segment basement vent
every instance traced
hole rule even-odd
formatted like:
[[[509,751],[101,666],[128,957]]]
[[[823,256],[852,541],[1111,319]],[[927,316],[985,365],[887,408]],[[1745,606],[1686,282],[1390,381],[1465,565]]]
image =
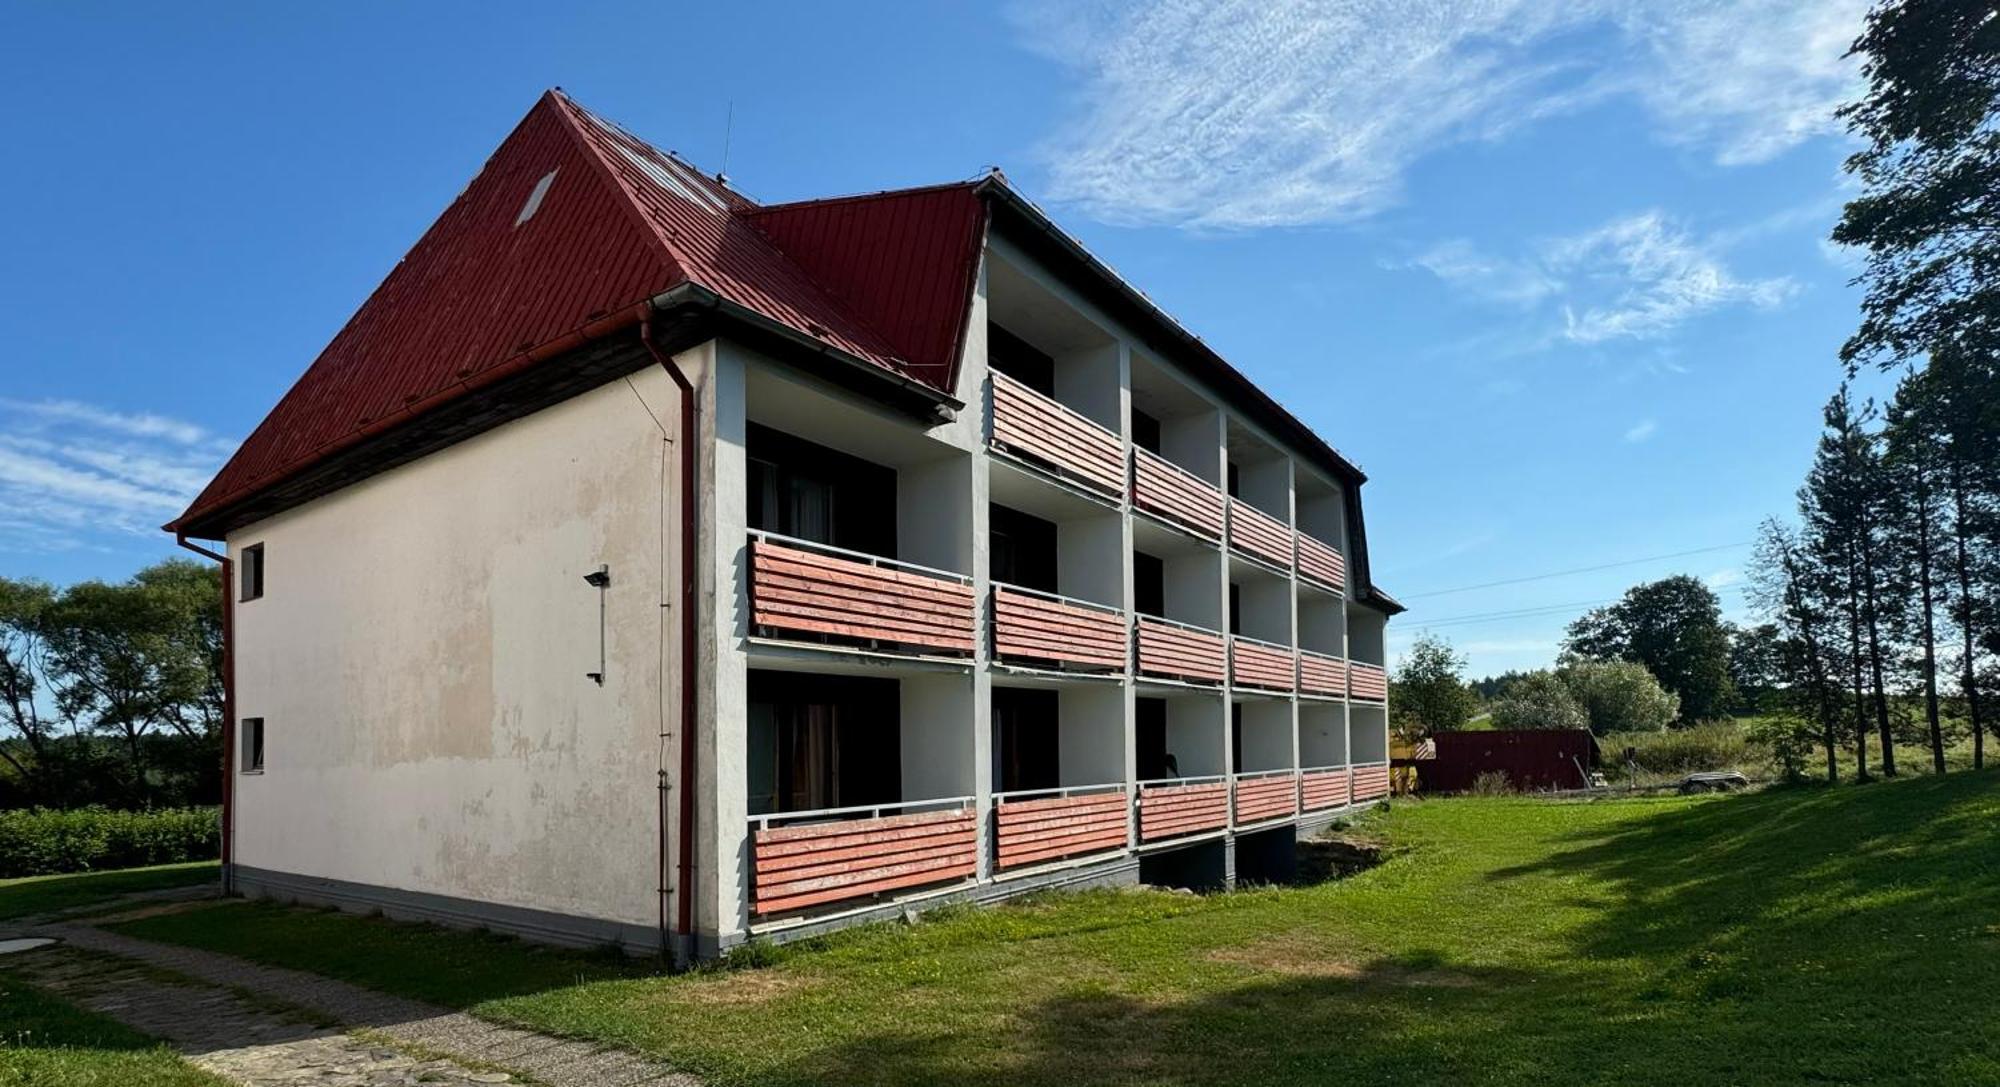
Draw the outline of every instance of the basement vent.
[[[537,183],[519,212],[513,226],[518,227],[534,216],[541,205],[558,172],[559,168],[543,176]]]

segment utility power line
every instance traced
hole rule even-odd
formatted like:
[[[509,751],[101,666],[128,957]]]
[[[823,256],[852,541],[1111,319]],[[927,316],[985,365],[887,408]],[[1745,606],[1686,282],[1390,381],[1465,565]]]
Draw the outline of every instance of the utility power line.
[[[1619,561],[1457,587],[1409,594],[1400,594],[1402,599],[1407,600],[1520,584],[1655,562],[1670,559],[1717,552],[1749,546],[1755,541],[1743,541],[1735,543],[1692,549],[1678,552]]]

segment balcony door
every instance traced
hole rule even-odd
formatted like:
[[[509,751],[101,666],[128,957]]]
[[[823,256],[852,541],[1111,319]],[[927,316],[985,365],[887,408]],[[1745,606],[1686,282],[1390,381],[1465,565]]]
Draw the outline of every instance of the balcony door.
[[[751,528],[887,558],[895,558],[896,508],[896,471],[768,427],[750,423],[746,432],[747,520]]]
[[[1046,689],[996,687],[992,689],[993,757],[994,790],[1002,792],[1056,788],[1060,783],[1059,756],[1059,700],[1057,691]]]
[[[897,680],[752,670],[748,676],[746,759],[749,814],[755,815],[893,803],[900,799],[900,692]]]

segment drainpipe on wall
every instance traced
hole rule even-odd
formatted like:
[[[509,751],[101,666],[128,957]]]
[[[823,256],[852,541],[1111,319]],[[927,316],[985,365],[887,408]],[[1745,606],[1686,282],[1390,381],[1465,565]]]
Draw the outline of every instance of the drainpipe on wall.
[[[232,845],[233,841],[233,801],[235,734],[235,705],[233,655],[233,561],[226,555],[189,542],[183,533],[176,532],[176,545],[216,562],[220,565],[222,608],[221,619],[222,653],[221,665],[223,693],[221,810],[220,823],[220,869],[222,890],[225,895],[233,893]]]
[[[681,701],[679,731],[680,753],[678,779],[670,784],[678,789],[679,832],[676,852],[677,872],[674,882],[677,904],[676,928],[681,938],[679,951],[684,963],[693,957],[695,938],[693,915],[696,743],[699,686],[696,552],[698,496],[697,453],[699,438],[695,388],[676,362],[657,347],[652,335],[653,304],[645,303],[639,331],[642,344],[677,386],[681,408],[676,438],[680,464],[680,534],[678,563],[680,572]],[[669,782],[662,764],[659,794],[659,924],[663,949],[667,946],[668,828]]]

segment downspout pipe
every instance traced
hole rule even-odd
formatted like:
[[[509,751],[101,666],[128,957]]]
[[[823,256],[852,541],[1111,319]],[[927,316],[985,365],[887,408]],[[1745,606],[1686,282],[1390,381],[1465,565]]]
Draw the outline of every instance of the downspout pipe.
[[[660,349],[653,339],[653,303],[645,303],[638,332],[643,345],[678,388],[680,407],[677,441],[680,467],[680,533],[678,558],[681,656],[679,742],[679,771],[673,787],[678,793],[679,834],[675,850],[677,871],[673,882],[677,906],[675,929],[682,939],[681,954],[691,959],[694,951],[695,815],[696,734],[699,704],[697,587],[698,433],[696,389],[675,360]],[[668,885],[668,789],[659,790],[659,925],[664,949],[668,928],[665,892]]]
[[[234,893],[232,857],[234,804],[233,800],[236,716],[233,650],[234,577],[233,562],[227,555],[190,542],[183,533],[175,532],[177,546],[220,564],[222,607],[221,616],[222,658],[221,665],[223,693],[221,810],[220,823],[220,869],[222,890],[225,895]]]

